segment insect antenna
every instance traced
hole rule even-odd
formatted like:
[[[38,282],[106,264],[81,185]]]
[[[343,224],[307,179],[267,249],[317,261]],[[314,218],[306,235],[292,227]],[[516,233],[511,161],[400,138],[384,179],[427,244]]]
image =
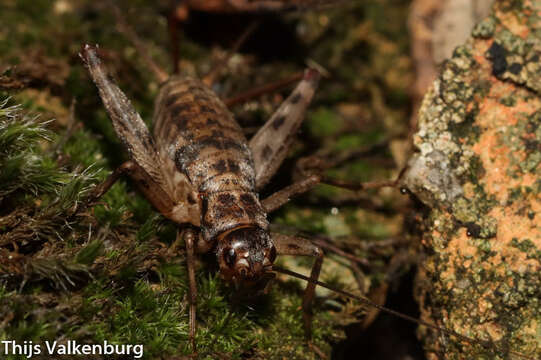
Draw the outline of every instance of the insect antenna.
[[[535,360],[534,358],[515,351],[502,349],[501,347],[490,341],[485,341],[469,337],[461,334],[449,329],[440,327],[434,324],[424,321],[377,304],[366,298],[359,296],[318,280],[311,279],[308,277],[290,270],[273,265],[271,271],[277,272],[301,279],[310,282],[344,296],[356,300],[365,305],[374,307],[381,311],[395,316],[410,322],[416,323],[427,327],[441,333],[458,338],[459,339],[474,345],[479,345],[489,351],[493,351],[495,349],[504,353],[506,352],[523,359],[531,360]]]

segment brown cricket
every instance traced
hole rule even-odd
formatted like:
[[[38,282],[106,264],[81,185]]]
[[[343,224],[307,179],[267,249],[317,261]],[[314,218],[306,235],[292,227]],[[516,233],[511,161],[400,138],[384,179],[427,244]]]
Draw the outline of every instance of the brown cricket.
[[[186,245],[190,292],[190,338],[195,351],[195,318],[196,288],[194,268],[194,254],[215,251],[222,276],[236,283],[254,284],[267,279],[277,254],[312,256],[316,258],[311,275],[312,280],[318,279],[324,253],[316,246],[302,238],[270,234],[267,214],[287,202],[291,196],[306,191],[319,182],[319,177],[313,176],[294,184],[260,202],[257,192],[272,178],[285,156],[303,119],[305,110],[313,96],[320,77],[316,70],[307,69],[303,80],[269,120],[249,142],[225,105],[206,85],[196,79],[174,75],[164,80],[155,104],[153,137],[127,98],[109,77],[98,56],[96,46],[84,45],[81,54],[112,121],[116,132],[130,155],[130,160],[119,167],[95,192],[96,199],[104,194],[124,172],[129,174],[149,201],[165,216],[180,225],[178,235],[183,237]],[[308,282],[303,303],[305,329],[310,339],[311,306],[315,288],[315,282]]]

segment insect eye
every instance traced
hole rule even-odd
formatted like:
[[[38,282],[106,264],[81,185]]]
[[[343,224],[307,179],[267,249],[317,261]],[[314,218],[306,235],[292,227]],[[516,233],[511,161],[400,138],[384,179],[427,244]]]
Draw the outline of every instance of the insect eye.
[[[225,253],[224,258],[224,259],[226,263],[229,267],[233,267],[233,266],[235,263],[236,257],[236,253],[234,249],[232,248],[231,248]]]

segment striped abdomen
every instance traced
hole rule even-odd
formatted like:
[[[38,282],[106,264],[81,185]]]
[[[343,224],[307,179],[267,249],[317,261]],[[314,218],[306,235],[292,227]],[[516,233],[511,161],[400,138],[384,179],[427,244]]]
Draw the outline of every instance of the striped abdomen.
[[[211,240],[216,236],[229,230],[244,226],[256,226],[266,230],[268,225],[265,214],[255,192],[255,175],[252,156],[241,129],[225,106],[209,88],[198,80],[190,78],[173,77],[162,86],[156,102],[154,120],[154,135],[158,148],[173,161],[177,171],[186,175],[201,197],[201,226],[205,239]]]

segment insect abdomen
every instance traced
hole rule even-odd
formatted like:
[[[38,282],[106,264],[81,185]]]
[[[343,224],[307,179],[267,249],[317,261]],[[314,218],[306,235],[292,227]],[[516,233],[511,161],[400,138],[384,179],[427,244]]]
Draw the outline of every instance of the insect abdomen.
[[[268,225],[265,214],[255,194],[255,174],[252,156],[241,128],[225,106],[210,89],[198,80],[189,78],[174,77],[164,84],[156,101],[154,120],[154,135],[160,151],[164,151],[174,162],[176,169],[187,176],[202,198],[201,207],[201,225],[204,236],[208,240],[225,231],[241,226],[257,226],[265,229]]]

